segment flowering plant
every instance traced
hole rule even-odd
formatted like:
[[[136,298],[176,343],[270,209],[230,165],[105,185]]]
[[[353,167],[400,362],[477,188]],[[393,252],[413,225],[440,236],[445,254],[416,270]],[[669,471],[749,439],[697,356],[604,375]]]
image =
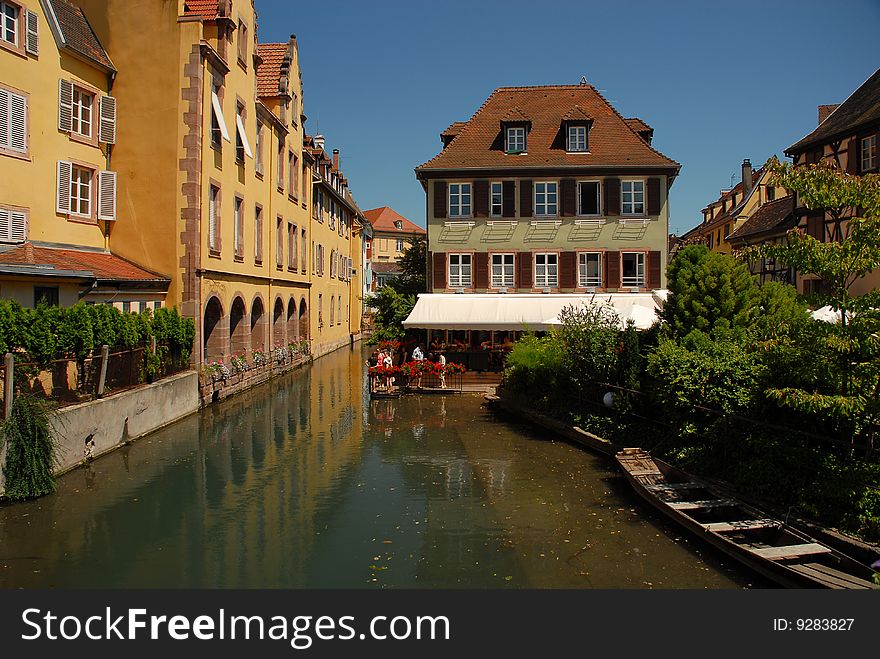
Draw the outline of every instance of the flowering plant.
[[[369,374],[376,376],[392,376],[401,373],[401,368],[397,366],[374,366],[369,368]]]
[[[223,381],[227,380],[230,376],[230,369],[221,361],[213,361],[207,365],[207,369],[211,374],[213,380],[219,379]]]
[[[230,359],[230,364],[233,371],[237,374],[242,374],[248,370],[248,364],[246,359],[244,355],[233,355]]]
[[[442,368],[446,374],[463,373],[467,370],[464,365],[459,363],[448,363]]]
[[[286,360],[288,356],[288,350],[284,348],[281,344],[276,344],[273,352],[276,363],[283,364]]]
[[[265,353],[261,349],[253,350],[252,359],[254,367],[260,367],[265,365],[268,363],[268,359]]]
[[[310,355],[310,342],[306,339],[304,339],[299,342],[299,352],[304,355]]]
[[[378,347],[380,351],[387,352],[395,352],[400,349],[401,345],[402,345],[400,341],[394,340],[384,340],[379,342]]]

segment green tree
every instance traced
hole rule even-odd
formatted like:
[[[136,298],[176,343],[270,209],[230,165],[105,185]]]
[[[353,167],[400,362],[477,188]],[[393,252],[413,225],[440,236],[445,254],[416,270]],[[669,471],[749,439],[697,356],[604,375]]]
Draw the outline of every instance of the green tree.
[[[391,280],[388,285],[398,292],[404,295],[415,295],[419,293],[427,292],[426,281],[426,270],[427,248],[426,241],[417,236],[404,251],[398,263],[401,268],[401,274]]]
[[[371,337],[371,342],[376,343],[383,340],[397,340],[403,338],[405,333],[402,323],[408,316],[415,305],[416,299],[413,294],[401,294],[389,286],[385,286],[376,293],[368,298],[368,304],[376,310],[375,319],[375,329]]]
[[[756,287],[746,266],[729,255],[710,252],[704,245],[690,245],[676,255],[668,267],[669,296],[662,314],[674,336],[684,336],[695,329],[709,334],[714,330],[729,330],[746,327],[752,322],[757,300]]]

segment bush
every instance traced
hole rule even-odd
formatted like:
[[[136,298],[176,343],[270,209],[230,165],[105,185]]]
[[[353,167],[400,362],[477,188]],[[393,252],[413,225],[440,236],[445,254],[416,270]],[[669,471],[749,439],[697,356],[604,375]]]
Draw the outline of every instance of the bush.
[[[8,447],[4,472],[6,478],[5,493],[10,500],[21,500],[41,496],[55,491],[54,470],[57,464],[56,451],[56,443],[49,420],[51,408],[47,402],[25,393],[17,393],[12,403],[10,417],[3,422],[2,433]]]

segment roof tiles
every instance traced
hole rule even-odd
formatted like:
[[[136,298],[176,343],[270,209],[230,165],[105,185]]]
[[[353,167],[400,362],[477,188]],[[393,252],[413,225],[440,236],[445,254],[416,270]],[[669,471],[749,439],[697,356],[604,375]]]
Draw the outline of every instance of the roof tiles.
[[[112,62],[91,27],[87,18],[80,7],[67,0],[50,0],[52,8],[57,19],[62,33],[63,45],[92,61],[112,71],[116,70]]]
[[[678,172],[679,164],[650,146],[631,128],[620,114],[590,85],[571,86],[507,87],[496,89],[442,152],[417,168],[417,173],[434,170],[480,168],[575,167],[587,168],[628,167],[656,167]],[[564,118],[574,111],[575,106],[593,121],[589,141],[590,152],[585,153],[567,153],[562,132]],[[527,138],[527,153],[515,155],[504,153],[500,122],[507,119],[514,109],[532,122]]]
[[[426,233],[424,229],[415,224],[389,207],[385,206],[365,211],[363,214],[371,224],[375,231],[398,232],[402,234],[418,234],[422,235]],[[402,227],[399,229],[395,226],[395,222],[400,222]]]
[[[262,60],[257,70],[257,94],[261,97],[279,96],[280,92],[279,82],[281,77],[281,70],[284,59],[288,52],[289,44],[285,43],[266,43],[257,45],[257,54]]]
[[[0,253],[0,263],[5,264],[48,266],[60,270],[87,271],[92,273],[96,279],[115,281],[131,280],[136,281],[170,281],[167,277],[145,269],[119,256],[104,252],[97,252],[67,249],[61,249],[33,246],[31,255],[31,246],[26,244]]]

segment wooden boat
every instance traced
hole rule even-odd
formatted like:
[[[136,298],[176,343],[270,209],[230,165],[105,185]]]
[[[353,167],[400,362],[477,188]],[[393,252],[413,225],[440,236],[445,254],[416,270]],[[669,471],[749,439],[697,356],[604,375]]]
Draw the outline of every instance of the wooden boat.
[[[786,587],[850,589],[880,589],[872,580],[873,569],[817,541],[808,535],[753,507],[729,497],[718,489],[652,456],[642,449],[627,448],[615,454],[616,459],[636,492],[657,509],[724,552],[772,580]]]

